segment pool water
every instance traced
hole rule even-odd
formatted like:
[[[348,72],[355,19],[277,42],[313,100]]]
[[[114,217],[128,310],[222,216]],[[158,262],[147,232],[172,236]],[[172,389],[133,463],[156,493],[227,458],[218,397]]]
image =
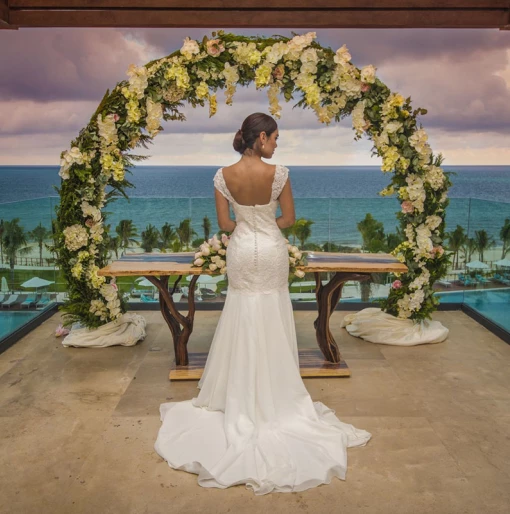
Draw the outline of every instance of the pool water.
[[[39,312],[0,312],[0,340],[13,332],[28,322],[35,317],[41,313]]]
[[[510,332],[510,288],[500,288],[496,289],[485,289],[461,291],[435,293],[435,296],[439,298],[441,303],[464,303],[477,311],[483,316],[499,325],[508,332]],[[339,299],[343,303],[354,303],[359,302],[359,298],[349,299]]]
[[[472,308],[488,319],[499,325],[510,333],[510,288],[503,288],[501,289],[478,290],[470,291],[445,292],[437,294],[440,298],[441,302],[460,302]]]

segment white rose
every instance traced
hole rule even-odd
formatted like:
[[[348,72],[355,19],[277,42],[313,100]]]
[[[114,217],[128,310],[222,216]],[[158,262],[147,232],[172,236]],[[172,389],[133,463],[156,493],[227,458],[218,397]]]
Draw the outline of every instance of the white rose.
[[[202,253],[200,252],[196,252],[195,255],[195,259],[199,259],[198,258],[202,257]]]
[[[389,122],[385,127],[384,130],[389,134],[395,133],[404,125],[400,122],[394,121],[393,122]]]
[[[180,51],[187,59],[191,59],[194,54],[199,54],[200,50],[198,43],[194,40],[192,40],[188,37],[186,37]]]
[[[207,247],[205,247],[201,249],[202,254],[203,256],[207,256],[210,255],[210,249]]]
[[[361,69],[361,81],[365,83],[374,83],[375,81],[375,75],[376,69],[373,65],[369,65],[364,67]]]
[[[202,266],[204,263],[205,262],[204,259],[200,258],[199,258],[195,260],[194,263],[195,266]]]
[[[294,255],[296,259],[300,259],[302,256],[302,252],[299,251],[294,254]]]
[[[334,62],[338,64],[341,64],[346,63],[351,60],[351,56],[345,44],[342,47],[337,50],[334,58]]]
[[[212,263],[209,265],[209,269],[212,271],[214,271],[219,267],[216,264]]]
[[[299,248],[296,246],[292,246],[291,249],[292,253],[294,253],[299,252]]]
[[[302,270],[296,270],[294,274],[299,278],[303,278],[305,276],[305,272]]]

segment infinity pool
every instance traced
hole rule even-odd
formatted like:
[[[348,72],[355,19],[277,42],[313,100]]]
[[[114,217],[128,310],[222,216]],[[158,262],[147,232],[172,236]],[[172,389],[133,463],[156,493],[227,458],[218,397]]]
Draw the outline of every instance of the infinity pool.
[[[34,312],[0,312],[0,340],[13,332],[28,322],[35,317],[40,314],[40,311]]]

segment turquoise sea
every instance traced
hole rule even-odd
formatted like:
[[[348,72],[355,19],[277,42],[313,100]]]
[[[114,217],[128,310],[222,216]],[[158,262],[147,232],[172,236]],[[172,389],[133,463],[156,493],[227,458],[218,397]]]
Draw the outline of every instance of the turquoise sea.
[[[289,166],[297,216],[314,220],[310,241],[323,242],[328,240],[336,243],[356,245],[362,241],[355,225],[369,212],[377,219],[383,222],[387,232],[393,231],[397,225],[395,215],[399,204],[395,198],[381,198],[376,194],[389,183],[389,177],[381,172],[378,166],[336,167],[323,166],[319,167]],[[141,232],[149,222],[159,228],[166,222],[176,225],[185,217],[191,217],[193,226],[199,237],[203,235],[201,225],[205,215],[211,219],[213,232],[217,230],[212,179],[219,166],[137,166],[128,178],[136,187],[128,192],[131,200],[118,200],[108,206],[109,215],[107,220],[113,227],[122,219],[132,219]],[[462,224],[472,236],[475,230],[484,229],[498,240],[499,231],[506,217],[510,217],[510,166],[444,166],[445,170],[457,173],[452,178],[454,184],[450,192],[451,201],[447,214],[447,230]],[[0,166],[0,220],[20,217],[25,230],[32,230],[40,221],[49,227],[58,199],[52,185],[59,185],[58,166]]]

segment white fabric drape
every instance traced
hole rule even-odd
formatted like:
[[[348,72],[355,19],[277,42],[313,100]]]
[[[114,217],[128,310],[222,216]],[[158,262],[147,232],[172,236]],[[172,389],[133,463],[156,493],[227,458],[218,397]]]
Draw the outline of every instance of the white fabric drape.
[[[134,346],[139,340],[143,340],[146,334],[145,329],[146,325],[146,321],[144,317],[135,313],[125,313],[122,317],[117,320],[101,326],[95,329],[81,328],[72,328],[69,334],[63,339],[62,345],[66,347],[93,347],[98,348],[118,345],[125,346]]]
[[[412,346],[421,344],[436,343],[442,342],[447,338],[449,330],[439,322],[426,320],[416,323],[408,319],[401,319],[384,312],[378,308],[367,308],[355,313],[345,315],[342,324],[351,335],[361,338],[369,342],[389,345]]]

